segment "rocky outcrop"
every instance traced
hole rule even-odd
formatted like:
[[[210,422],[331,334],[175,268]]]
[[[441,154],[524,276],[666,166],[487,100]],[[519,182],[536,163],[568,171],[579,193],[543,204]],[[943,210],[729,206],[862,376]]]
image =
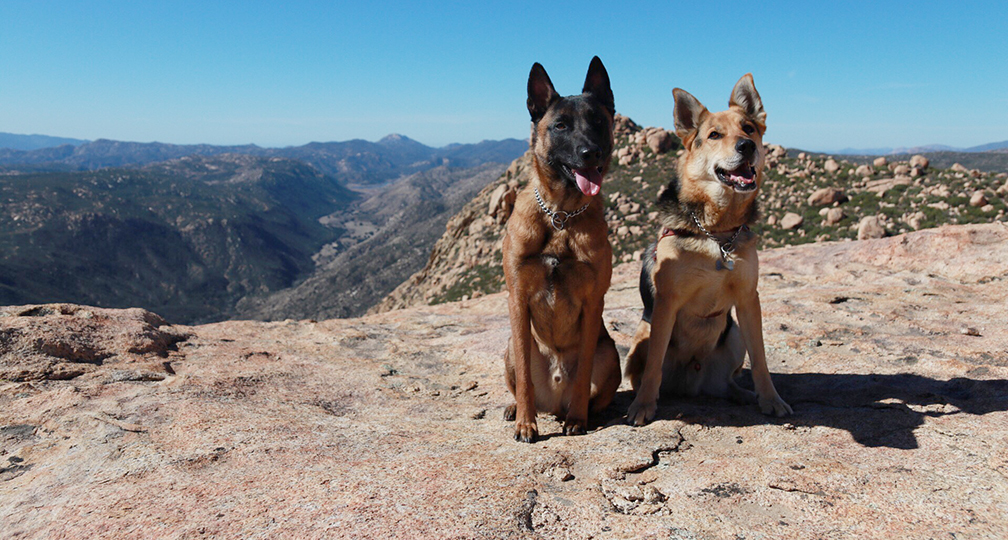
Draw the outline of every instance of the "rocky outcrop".
[[[91,374],[103,373],[119,380],[163,380],[170,372],[164,360],[188,334],[171,327],[158,315],[138,308],[119,310],[64,304],[0,307],[0,380],[15,382],[59,380],[67,380]]]
[[[587,436],[562,437],[560,423],[547,415],[539,418],[543,440],[531,445],[514,442],[501,412],[511,399],[503,380],[502,353],[509,335],[505,294],[343,320],[266,322],[234,321],[194,327],[168,327],[141,310],[107,311],[75,306],[37,306],[7,309],[0,318],[1,363],[7,367],[45,348],[28,339],[10,338],[31,324],[43,344],[56,335],[77,336],[75,359],[109,355],[75,378],[0,380],[0,536],[7,538],[244,538],[248,537],[325,538],[693,538],[999,538],[1008,534],[1008,355],[1008,227],[990,224],[940,228],[864,242],[830,242],[765,250],[761,255],[760,284],[767,355],[777,388],[796,413],[780,420],[763,416],[753,407],[705,397],[661,401],[654,423],[635,429],[622,421],[633,394],[624,385],[611,408],[595,418]],[[603,319],[623,356],[641,315],[636,264],[617,266]],[[163,379],[116,376],[135,356],[164,364]],[[171,347],[150,332],[190,336]]]

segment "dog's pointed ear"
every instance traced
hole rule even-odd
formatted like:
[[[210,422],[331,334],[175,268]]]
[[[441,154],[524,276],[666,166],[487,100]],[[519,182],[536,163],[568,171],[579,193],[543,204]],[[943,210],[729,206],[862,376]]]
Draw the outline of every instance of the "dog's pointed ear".
[[[675,104],[674,109],[674,114],[676,133],[679,138],[686,144],[687,139],[691,138],[698,129],[704,115],[708,114],[706,107],[701,104],[696,98],[686,91],[676,87],[673,91]]]
[[[528,82],[528,92],[527,105],[532,121],[536,122],[543,117],[551,104],[559,98],[549,77],[542,65],[537,62],[533,64],[530,72]]]
[[[614,100],[607,71],[597,55],[591,61],[586,77],[582,92],[590,94],[600,101],[606,108],[611,115],[615,115]]]
[[[734,87],[729,102],[730,107],[740,107],[746,115],[765,125],[766,116],[760,96],[755,87],[752,75],[750,72],[741,77]]]

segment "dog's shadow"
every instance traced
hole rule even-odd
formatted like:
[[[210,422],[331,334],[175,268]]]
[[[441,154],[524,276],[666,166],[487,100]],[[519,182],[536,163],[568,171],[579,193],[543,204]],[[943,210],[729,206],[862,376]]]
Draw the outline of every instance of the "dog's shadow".
[[[663,397],[659,402],[655,421],[674,419],[710,426],[747,426],[761,424],[790,424],[794,426],[827,426],[849,432],[855,441],[867,447],[885,447],[901,449],[914,449],[919,447],[915,432],[916,428],[924,424],[925,418],[961,414],[981,415],[1008,410],[1008,379],[978,380],[960,377],[947,380],[938,380],[914,374],[881,375],[797,373],[772,375],[775,385],[782,398],[792,406],[795,414],[781,418],[762,415],[755,405],[737,405],[729,401],[712,398]],[[594,420],[603,426],[625,422],[625,414],[634,396],[631,391],[620,391],[611,406]],[[752,383],[747,369],[739,380],[741,386]]]

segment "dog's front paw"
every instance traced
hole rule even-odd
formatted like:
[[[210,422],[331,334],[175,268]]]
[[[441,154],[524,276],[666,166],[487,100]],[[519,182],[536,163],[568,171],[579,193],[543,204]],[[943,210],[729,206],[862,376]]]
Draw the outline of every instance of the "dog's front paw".
[[[517,420],[515,426],[515,434],[514,436],[516,441],[528,443],[534,443],[538,436],[538,430],[535,420],[529,421]]]
[[[628,410],[627,417],[627,423],[636,426],[642,426],[651,421],[654,417],[656,412],[657,406],[656,400],[641,400],[639,397],[633,401]]]
[[[758,404],[763,414],[770,415],[778,417],[782,417],[793,413],[792,408],[785,402],[781,398],[775,391],[771,396],[758,395]]]
[[[580,419],[569,416],[565,420],[563,430],[565,435],[584,435],[586,432],[586,427],[587,421],[584,419]]]

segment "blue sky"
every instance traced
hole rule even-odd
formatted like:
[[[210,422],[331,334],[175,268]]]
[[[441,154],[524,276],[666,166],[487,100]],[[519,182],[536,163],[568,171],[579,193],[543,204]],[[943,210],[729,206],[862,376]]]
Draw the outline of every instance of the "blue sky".
[[[282,146],[356,138],[374,140],[395,131],[430,145],[529,136],[524,92],[530,64],[541,61],[561,94],[578,93],[591,57],[599,54],[610,73],[617,110],[644,125],[672,126],[672,87],[683,87],[715,111],[725,108],[732,84],[744,73],[752,72],[768,113],[767,141],[812,150],[941,144],[964,147],[1008,139],[1008,2],[576,2],[346,2],[36,1],[6,0],[0,4],[0,131],[95,139]]]

